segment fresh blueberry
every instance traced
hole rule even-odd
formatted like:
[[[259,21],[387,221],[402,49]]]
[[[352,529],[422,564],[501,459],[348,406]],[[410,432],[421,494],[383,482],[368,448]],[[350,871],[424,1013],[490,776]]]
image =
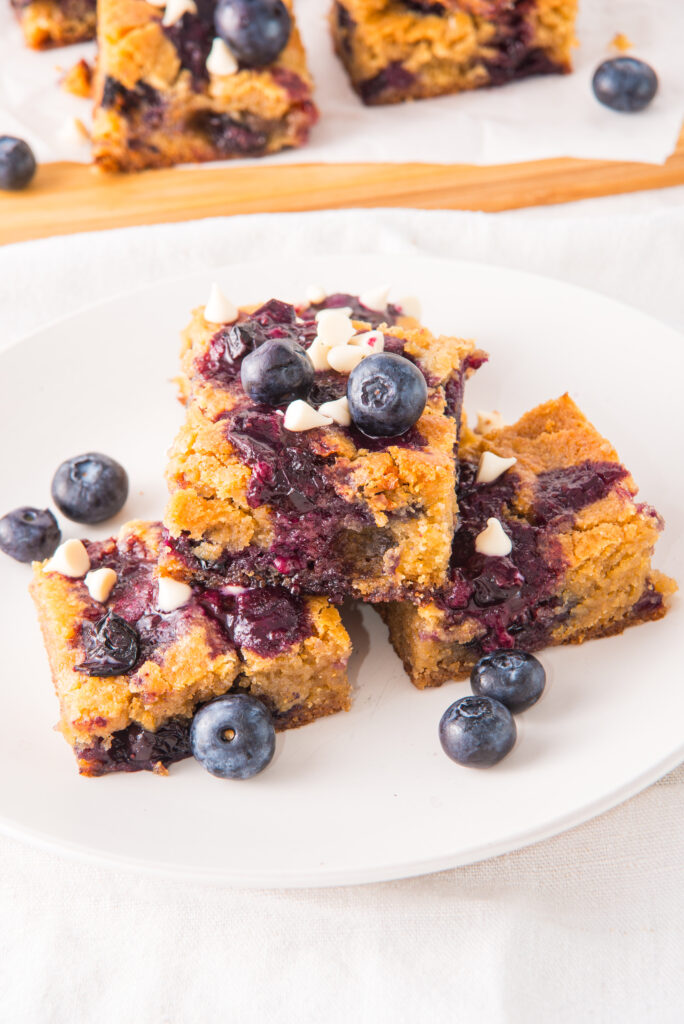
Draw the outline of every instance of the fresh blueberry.
[[[241,379],[243,388],[252,400],[260,404],[275,406],[290,402],[296,399],[306,397],[315,375],[313,364],[302,347],[294,342],[281,340],[269,340],[244,358],[241,368]]]
[[[227,44],[242,67],[262,67],[274,62],[288,43],[292,27],[291,16],[282,0],[218,0],[214,17],[215,31]]]
[[[439,738],[444,751],[451,759],[464,766],[479,767],[489,767],[499,762],[510,752],[516,741],[516,725],[511,713],[502,703],[489,697],[469,696],[457,700],[444,712],[439,727]]]
[[[20,507],[8,513],[0,519],[0,550],[20,562],[30,562],[34,560],[42,560],[51,556],[59,545],[61,533],[55,517],[48,509],[42,510],[30,507]]]
[[[414,364],[402,356],[391,353],[379,353],[365,358],[353,369],[349,376],[347,394],[352,420],[359,430],[371,437],[391,437],[403,434],[415,424],[423,412],[427,399],[427,388],[424,376]]]
[[[637,112],[645,108],[653,100],[658,88],[658,79],[656,73],[647,63],[632,57],[617,57],[603,62],[595,71],[592,81],[592,88],[597,99],[604,105],[621,112]]]
[[[139,636],[135,628],[110,610],[105,616],[94,623],[84,621],[82,629],[82,640],[86,656],[83,662],[75,667],[75,671],[95,677],[110,677],[125,674],[133,668],[139,656]]]
[[[270,714],[262,702],[246,694],[235,694],[218,698],[205,705],[195,714],[190,731],[190,743],[193,754],[206,770],[220,778],[247,779],[261,772],[272,760],[275,750],[275,732]]]
[[[80,523],[95,524],[113,517],[121,510],[128,496],[128,477],[122,466],[111,458],[100,453],[91,452],[68,459],[60,465],[53,478],[51,491],[53,500],[63,514],[70,519]]]
[[[0,136],[0,189],[11,191],[17,191],[26,188],[34,177],[36,170],[36,162],[33,152],[27,143],[21,139],[10,136]]]
[[[502,703],[514,714],[524,711],[538,701],[544,690],[546,679],[545,670],[536,657],[522,650],[497,650],[482,657],[473,668],[470,677],[473,691],[476,695],[492,698]]]

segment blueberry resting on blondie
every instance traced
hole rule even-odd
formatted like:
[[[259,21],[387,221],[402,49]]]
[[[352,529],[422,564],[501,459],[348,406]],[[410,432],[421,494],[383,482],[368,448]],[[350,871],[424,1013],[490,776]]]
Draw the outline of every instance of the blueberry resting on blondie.
[[[676,583],[650,566],[653,549],[664,522],[650,505],[635,501],[636,485],[614,450],[567,395],[529,411],[515,424],[478,435],[466,429],[460,445],[459,525],[454,538],[448,583],[420,604],[391,602],[381,608],[393,644],[414,684],[420,688],[467,676],[479,657],[493,650],[518,648],[527,651],[621,633],[626,627],[662,617]]]
[[[21,26],[27,46],[37,49],[43,49],[87,41],[95,37],[96,19],[96,0],[10,0]]]
[[[336,0],[331,12],[331,25],[335,47],[356,91],[365,104],[382,104],[443,95],[485,86],[494,86],[532,75],[567,72],[571,69],[570,56],[573,43],[577,0]]]
[[[183,163],[260,156],[304,144],[318,115],[312,99],[312,83],[290,0],[171,0],[149,3],[144,0],[100,0],[98,15],[99,54],[95,88],[95,111],[93,137],[95,162],[106,170],[133,170]]]
[[[158,570],[161,524],[135,521],[122,528],[119,537],[100,542],[66,541],[47,562],[35,563],[31,592],[37,609],[60,707],[60,730],[74,750],[81,774],[95,776],[117,771],[164,770],[172,763],[190,755],[190,730],[195,710],[225,693],[246,693],[259,699],[270,712],[276,730],[289,729],[350,707],[350,689],[345,670],[351,647],[337,611],[322,597],[297,597],[280,588],[247,589],[227,586],[211,589],[171,581]]]
[[[306,307],[273,300],[253,311],[227,310],[228,323],[216,324],[212,303],[195,311],[183,339],[181,387],[188,413],[170,453],[167,475],[171,496],[164,520],[167,544],[161,560],[166,573],[182,580],[197,578],[212,586],[221,581],[245,585],[282,585],[295,592],[321,593],[336,601],[352,595],[370,601],[397,599],[445,583],[456,512],[456,450],[464,381],[486,358],[471,342],[451,337],[435,337],[383,297],[334,294]]]

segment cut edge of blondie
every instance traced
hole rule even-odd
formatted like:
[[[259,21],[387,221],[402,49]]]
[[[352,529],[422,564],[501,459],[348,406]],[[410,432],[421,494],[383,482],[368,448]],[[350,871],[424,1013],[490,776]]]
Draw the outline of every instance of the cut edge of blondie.
[[[466,677],[477,660],[489,650],[516,645],[516,629],[521,622],[519,646],[528,651],[616,635],[631,626],[663,617],[677,585],[672,579],[651,567],[651,555],[663,522],[651,507],[634,501],[637,486],[621,464],[612,445],[597,432],[567,394],[526,413],[516,424],[479,436],[465,429],[459,449],[471,498],[461,492],[461,506],[477,508],[477,488],[490,488],[492,504],[484,505],[463,536],[455,535],[451,591],[442,591],[418,606],[407,602],[389,603],[378,608],[389,628],[391,642],[415,686],[423,688]],[[499,505],[499,519],[514,542],[511,558],[490,559],[502,568],[498,581],[485,580],[485,558],[472,555],[473,534]],[[540,570],[549,576],[545,586],[540,583],[535,598],[508,616],[506,586],[511,585],[510,600],[526,599],[524,588],[515,577],[524,554],[516,558],[516,538],[531,546],[528,575]],[[475,468],[484,450],[505,458],[516,457],[518,463],[494,484],[474,484]],[[557,488],[565,485],[575,490],[568,501]],[[493,611],[500,596],[501,617]],[[473,601],[479,586],[483,595]],[[529,621],[522,617],[532,609]]]

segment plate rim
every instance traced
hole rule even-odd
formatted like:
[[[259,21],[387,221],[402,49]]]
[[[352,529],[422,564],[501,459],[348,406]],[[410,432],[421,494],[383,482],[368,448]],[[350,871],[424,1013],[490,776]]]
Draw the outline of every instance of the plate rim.
[[[234,888],[299,889],[368,884],[416,877],[480,862],[531,846],[572,829],[622,804],[660,779],[684,760],[684,738],[678,747],[621,786],[581,807],[549,820],[543,826],[523,829],[494,842],[483,843],[449,855],[443,854],[407,864],[393,862],[385,866],[319,869],[314,877],[304,871],[289,870],[275,881],[273,869],[235,871],[233,867],[224,872],[215,867],[199,868],[120,855],[54,837],[30,826],[18,825],[0,811],[0,834],[79,862],[95,863],[152,876]],[[621,315],[629,315],[670,334],[673,344],[684,342],[684,335],[675,327],[639,309],[596,290],[555,277],[488,262],[436,257],[419,253],[395,254],[376,252],[339,252],[316,257],[323,277],[327,265],[343,260],[358,267],[360,262],[414,260],[420,264],[487,275],[493,273],[524,280],[528,286],[558,286],[609,307]],[[209,281],[214,277],[221,279],[239,267],[241,274],[256,275],[264,262],[275,263],[273,256],[266,261],[252,260],[241,263],[230,263],[177,275],[169,275],[136,288],[118,291],[108,297],[85,303],[70,312],[54,318],[8,344],[0,350],[0,361],[23,345],[76,319],[115,304],[170,287],[176,282]],[[306,263],[308,258],[297,255],[291,258],[291,263]]]

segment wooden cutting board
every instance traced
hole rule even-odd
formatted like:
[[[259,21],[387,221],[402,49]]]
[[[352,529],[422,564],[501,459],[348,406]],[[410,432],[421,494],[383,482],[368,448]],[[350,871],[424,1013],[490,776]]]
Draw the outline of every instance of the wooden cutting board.
[[[440,208],[494,211],[565,202],[592,197],[684,184],[684,130],[676,150],[664,165],[560,159],[494,166],[403,164],[340,164],[269,165],[267,160],[257,166],[185,170],[170,169],[127,175],[107,175],[84,165],[62,163],[42,165],[31,188],[23,193],[0,193],[0,244],[75,232],[243,213],[354,207],[379,207]]]

